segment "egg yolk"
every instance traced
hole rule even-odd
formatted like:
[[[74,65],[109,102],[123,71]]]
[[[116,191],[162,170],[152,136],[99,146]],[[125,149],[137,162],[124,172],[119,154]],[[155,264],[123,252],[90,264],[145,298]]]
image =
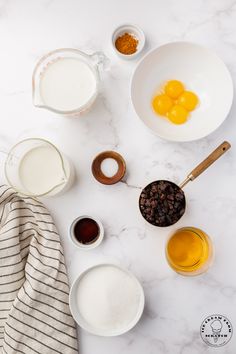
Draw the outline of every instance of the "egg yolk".
[[[167,114],[168,119],[173,123],[176,124],[182,124],[186,122],[189,114],[187,110],[182,106],[178,105],[174,105]]]
[[[165,94],[163,94],[155,96],[152,102],[152,106],[155,112],[160,115],[164,115],[170,110],[173,105],[173,103],[170,97]]]
[[[184,91],[184,87],[182,83],[180,81],[176,80],[169,80],[165,86],[164,90],[166,94],[170,97],[174,99],[177,99]]]
[[[180,105],[182,106],[189,111],[191,111],[195,109],[198,103],[198,99],[197,95],[190,91],[186,91],[181,94],[181,95],[178,99],[178,105]]]

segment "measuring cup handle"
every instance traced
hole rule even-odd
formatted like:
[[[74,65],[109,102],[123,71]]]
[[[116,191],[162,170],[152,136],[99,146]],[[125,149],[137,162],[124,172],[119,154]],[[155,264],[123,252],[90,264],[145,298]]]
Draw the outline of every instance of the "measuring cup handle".
[[[196,178],[202,173],[210,166],[220,157],[228,150],[229,150],[231,146],[229,142],[225,141],[220,145],[205,159],[197,166],[195,167],[187,177],[188,179],[192,181]]]

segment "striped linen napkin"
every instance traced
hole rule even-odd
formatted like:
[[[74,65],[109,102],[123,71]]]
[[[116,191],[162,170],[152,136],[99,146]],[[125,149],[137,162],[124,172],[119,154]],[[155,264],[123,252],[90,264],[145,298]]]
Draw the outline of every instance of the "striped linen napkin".
[[[78,353],[75,323],[71,315],[68,303],[69,286],[62,248],[57,230],[49,213],[42,203],[31,198],[26,197],[22,198],[12,189],[6,186],[0,186],[0,353],[14,354],[18,353],[29,354],[73,354]]]

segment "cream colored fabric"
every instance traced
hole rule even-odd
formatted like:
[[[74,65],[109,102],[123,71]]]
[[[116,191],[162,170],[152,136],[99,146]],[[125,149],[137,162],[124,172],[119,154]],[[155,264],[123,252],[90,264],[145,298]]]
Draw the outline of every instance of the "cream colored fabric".
[[[68,304],[68,295],[69,291],[67,275],[60,238],[50,215],[45,207],[39,202],[30,198],[20,198],[11,188],[1,185],[0,190],[0,353],[15,354],[19,353],[30,354],[73,354],[78,353],[75,323],[71,316]]]

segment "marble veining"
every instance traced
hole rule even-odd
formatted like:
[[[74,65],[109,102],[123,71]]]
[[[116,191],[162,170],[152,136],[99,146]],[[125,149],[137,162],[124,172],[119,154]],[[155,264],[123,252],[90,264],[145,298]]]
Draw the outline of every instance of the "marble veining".
[[[0,97],[1,107],[0,156],[0,179],[4,182],[3,167],[6,151],[20,139],[28,137],[40,137],[50,139],[70,158],[76,169],[76,183],[65,195],[43,200],[51,211],[60,232],[65,251],[65,255],[71,283],[86,267],[103,262],[114,262],[131,270],[142,282],[146,297],[146,305],[142,319],[134,329],[125,335],[114,338],[97,337],[79,329],[80,354],[202,354],[207,353],[236,354],[236,333],[226,346],[217,349],[209,347],[201,340],[199,333],[201,322],[209,315],[216,313],[223,314],[229,318],[236,332],[236,278],[234,272],[236,265],[235,251],[236,247],[236,202],[235,185],[236,171],[235,140],[235,102],[227,119],[221,127],[207,138],[191,143],[171,143],[159,139],[146,129],[136,116],[131,104],[129,91],[131,75],[138,61],[123,61],[116,56],[111,46],[111,33],[116,26],[125,22],[137,23],[144,31],[148,40],[145,51],[167,42],[179,40],[192,41],[206,46],[213,50],[226,62],[235,83],[236,73],[236,1],[223,0],[157,0],[136,1],[114,0],[69,0],[10,1],[0,0]],[[61,47],[74,47],[91,54],[99,50],[104,51],[110,61],[110,68],[102,74],[102,84],[99,96],[92,110],[78,119],[65,119],[45,110],[36,109],[32,104],[31,89],[31,76],[36,61],[46,52]],[[146,224],[139,213],[138,200],[141,189],[151,181],[164,178],[180,183],[197,163],[223,140],[229,140],[232,144],[232,149],[203,175],[185,187],[188,209],[178,224],[167,229],[159,229]],[[175,274],[168,266],[164,255],[166,241],[170,233],[178,227],[189,225],[200,227],[211,236],[215,249],[215,262],[206,274],[192,278],[185,278]],[[73,219],[82,214],[97,215],[104,224],[106,232],[104,243],[97,249],[87,252],[78,251],[69,240],[68,229]],[[112,148],[122,154],[127,163],[127,173],[122,182],[113,186],[101,186],[91,175],[91,162],[96,154]]]

